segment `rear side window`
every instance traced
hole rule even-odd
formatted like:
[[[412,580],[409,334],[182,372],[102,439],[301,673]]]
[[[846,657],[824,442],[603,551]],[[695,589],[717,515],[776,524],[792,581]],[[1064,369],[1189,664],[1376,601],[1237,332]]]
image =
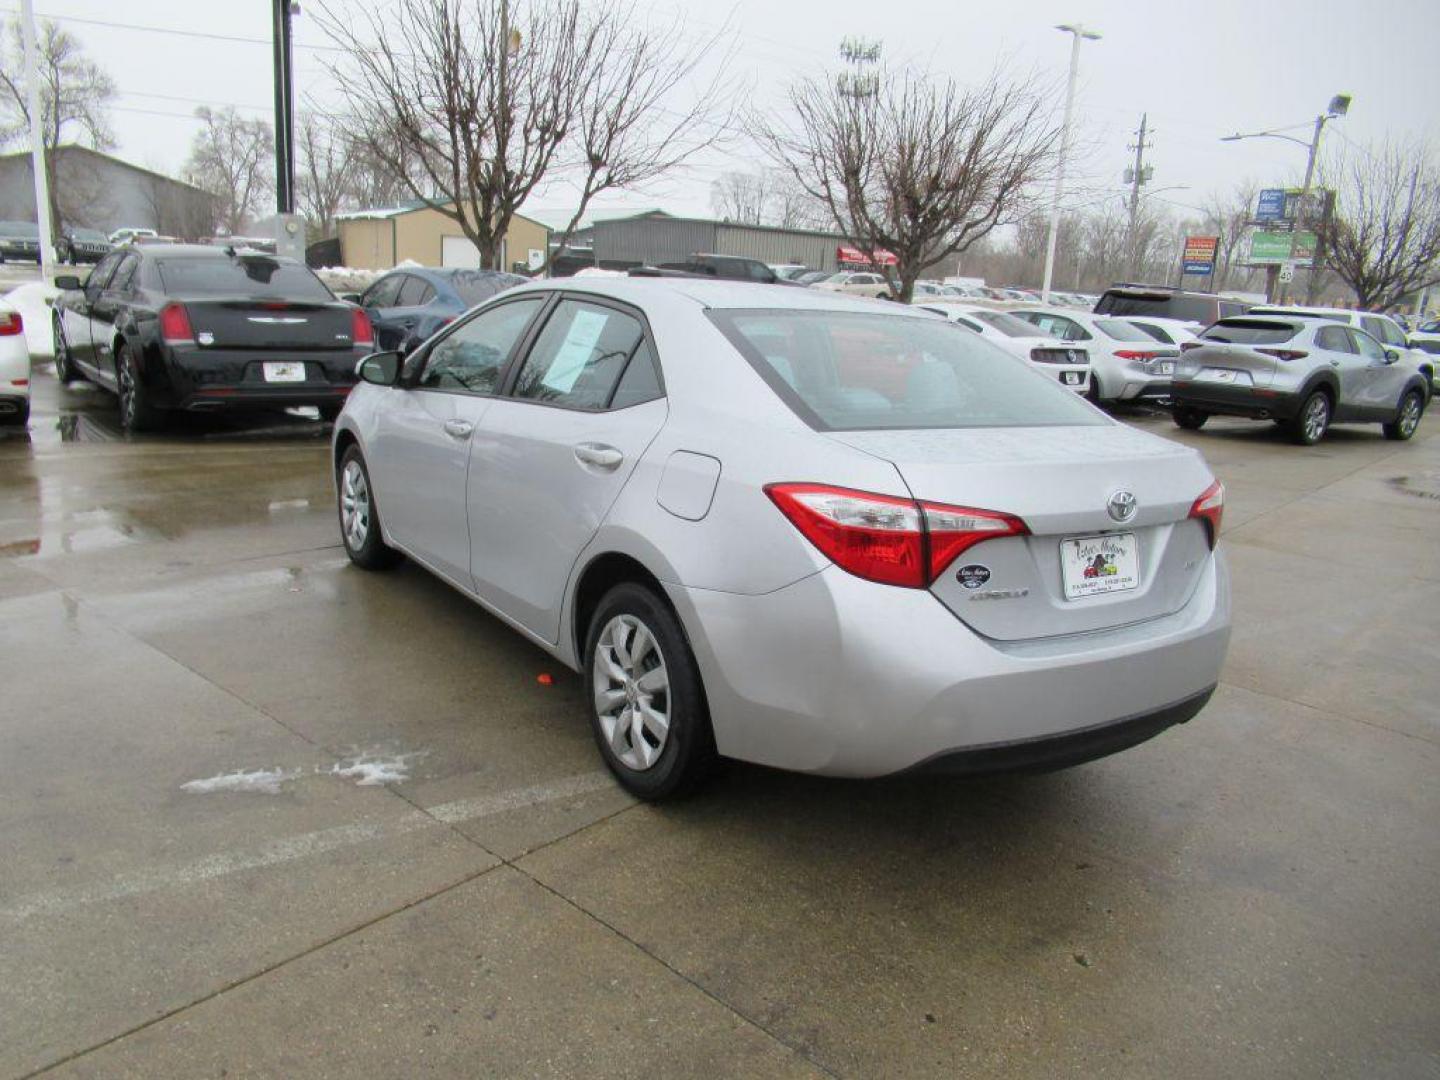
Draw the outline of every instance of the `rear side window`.
[[[1204,340],[1220,343],[1266,345],[1290,341],[1301,329],[1294,324],[1258,319],[1231,318],[1222,320],[1202,331],[1199,337]]]
[[[1326,350],[1354,354],[1357,350],[1350,333],[1346,328],[1338,326],[1325,326],[1318,331],[1316,337],[1316,344],[1321,348]]]
[[[973,317],[1009,337],[1035,337],[1035,326],[1013,315],[1003,312],[976,312]]]
[[[308,268],[294,263],[284,263],[265,256],[164,258],[156,261],[166,293],[194,296],[272,297],[294,300],[324,302],[335,299],[329,290]]]
[[[817,430],[1019,427],[1105,424],[1106,420],[1068,391],[975,334],[957,333],[953,327],[938,320],[880,314],[785,310],[713,311],[706,313],[774,391],[802,420]]]
[[[642,340],[629,362],[612,396],[609,408],[619,409],[657,399],[663,396],[654,356],[648,341]]]
[[[1063,316],[1042,312],[1018,312],[1018,317],[1038,328],[1045,333],[1064,340],[1089,340],[1091,336],[1089,332],[1072,320]]]
[[[1188,322],[1210,323],[1217,314],[1218,301],[1207,297],[1163,294],[1151,295],[1137,295],[1107,292],[1098,301],[1094,310],[1098,314],[1179,319]]]
[[[575,299],[564,299],[554,309],[521,368],[513,393],[515,397],[584,410],[603,410],[609,406],[611,395],[645,335],[638,319],[618,310]]]
[[[398,298],[398,306],[405,307],[416,307],[426,305],[434,298],[435,292],[430,283],[421,278],[408,274],[404,279]]]
[[[1129,322],[1121,319],[1097,319],[1094,324],[1099,330],[1114,340],[1134,342],[1144,342],[1154,340],[1153,335]]]
[[[393,275],[382,279],[372,285],[362,297],[362,305],[371,308],[383,308],[394,307],[405,275]]]
[[[1175,344],[1175,342],[1165,329],[1157,325],[1148,323],[1131,323],[1156,341],[1165,344]]]

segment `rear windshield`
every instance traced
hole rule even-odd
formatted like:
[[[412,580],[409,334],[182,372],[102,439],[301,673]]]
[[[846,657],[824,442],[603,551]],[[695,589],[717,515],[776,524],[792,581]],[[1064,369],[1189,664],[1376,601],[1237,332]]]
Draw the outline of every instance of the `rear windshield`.
[[[220,258],[193,257],[158,260],[158,266],[165,293],[192,296],[272,297],[310,301],[327,301],[335,299],[324,284],[306,267],[261,256],[240,256]]]
[[[485,273],[474,271],[461,271],[450,275],[450,282],[455,291],[467,305],[478,304],[499,292],[529,280],[519,275],[500,273]]]
[[[968,312],[968,316],[985,324],[1009,337],[1034,337],[1039,336],[1035,325],[1013,315],[1002,312]]]
[[[1016,427],[1104,424],[1105,420],[1077,396],[973,333],[938,320],[880,314],[819,311],[711,310],[709,316],[785,403],[813,428],[820,430]]]
[[[1122,341],[1140,342],[1153,341],[1153,336],[1131,323],[1118,319],[1096,319],[1094,325],[1111,339]]]
[[[1240,318],[1223,319],[1199,334],[1200,339],[1222,343],[1264,345],[1281,343],[1292,339],[1299,331],[1299,327],[1282,322]]]
[[[1123,294],[1106,292],[1095,305],[1095,313],[1122,316],[1145,316],[1161,318],[1171,318],[1189,322],[1209,323],[1215,318],[1217,301],[1212,298],[1177,295],[1162,295],[1152,296]]]

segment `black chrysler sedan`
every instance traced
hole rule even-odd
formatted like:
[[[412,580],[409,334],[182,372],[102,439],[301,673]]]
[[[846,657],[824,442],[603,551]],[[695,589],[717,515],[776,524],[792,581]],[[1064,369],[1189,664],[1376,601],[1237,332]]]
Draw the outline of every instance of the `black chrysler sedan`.
[[[168,412],[259,407],[317,406],[326,420],[337,416],[354,382],[356,362],[374,349],[374,329],[362,309],[337,299],[308,267],[293,260],[257,252],[199,245],[154,244],[119,248],[102,258],[83,285],[76,276],[56,277],[61,293],[53,305],[52,326],[59,379],[86,378],[119,395],[121,425],[129,432],[162,427]]]

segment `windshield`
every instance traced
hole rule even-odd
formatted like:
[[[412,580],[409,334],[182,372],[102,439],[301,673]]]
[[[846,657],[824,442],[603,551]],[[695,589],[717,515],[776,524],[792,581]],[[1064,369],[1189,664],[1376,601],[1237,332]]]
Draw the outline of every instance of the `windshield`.
[[[8,222],[0,222],[0,234],[30,238],[38,238],[38,224],[31,222],[6,221]]]
[[[308,301],[331,301],[333,296],[322,282],[306,267],[293,263],[284,263],[262,256],[218,258],[193,257],[158,260],[157,264],[165,293],[194,296],[281,297],[286,299]]]
[[[1203,331],[1199,336],[1203,340],[1221,343],[1244,344],[1276,344],[1290,340],[1297,334],[1300,328],[1294,325],[1276,321],[1232,318],[1222,320]]]
[[[1095,313],[1123,316],[1145,316],[1176,319],[1188,322],[1210,323],[1215,316],[1218,302],[1212,298],[1169,294],[1152,296],[1123,294],[1106,292],[1095,306]]]
[[[467,305],[472,306],[485,300],[499,292],[529,280],[519,275],[495,272],[467,271],[459,271],[450,275],[450,283],[456,292]]]
[[[1004,312],[968,312],[971,317],[1010,337],[1017,338],[1043,336],[1036,326],[1022,319]]]
[[[1146,342],[1155,340],[1152,336],[1131,323],[1118,319],[1095,319],[1094,326],[1113,340],[1136,342]]]
[[[1105,420],[1075,395],[978,336],[940,320],[881,314],[758,310],[736,311],[714,310],[707,313],[784,402],[816,430],[1017,427],[1104,424]]]

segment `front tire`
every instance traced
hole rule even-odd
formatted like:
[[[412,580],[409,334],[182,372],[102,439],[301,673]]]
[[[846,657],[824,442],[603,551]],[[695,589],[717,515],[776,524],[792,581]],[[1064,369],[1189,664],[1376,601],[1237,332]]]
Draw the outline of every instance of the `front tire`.
[[[81,377],[74,364],[68,345],[65,340],[60,318],[58,315],[52,318],[52,337],[56,378],[63,386]]]
[[[142,379],[138,360],[129,345],[123,343],[114,350],[119,396],[120,423],[123,430],[130,434],[158,430],[164,426],[165,414],[151,403],[149,391]]]
[[[1322,390],[1316,390],[1307,396],[1295,418],[1286,426],[1292,441],[1300,445],[1315,445],[1323,439],[1329,427],[1332,415],[1332,404],[1328,393]]]
[[[1209,413],[1197,408],[1186,406],[1178,406],[1173,409],[1172,416],[1176,425],[1182,429],[1192,431],[1201,429],[1210,417]]]
[[[1420,390],[1411,390],[1403,397],[1395,418],[1392,422],[1384,424],[1382,429],[1385,438],[1397,441],[1407,441],[1413,436],[1418,428],[1425,404]]]
[[[344,454],[338,471],[337,502],[343,544],[350,561],[363,569],[374,571],[389,569],[400,561],[400,553],[385,544],[379,512],[375,502],[367,467],[358,446],[351,445]]]
[[[639,798],[656,801],[679,797],[694,791],[713,769],[717,755],[705,697],[696,661],[676,615],[662,599],[644,585],[629,582],[616,585],[599,601],[586,636],[584,682],[590,693],[591,728],[602,758],[624,788]]]

